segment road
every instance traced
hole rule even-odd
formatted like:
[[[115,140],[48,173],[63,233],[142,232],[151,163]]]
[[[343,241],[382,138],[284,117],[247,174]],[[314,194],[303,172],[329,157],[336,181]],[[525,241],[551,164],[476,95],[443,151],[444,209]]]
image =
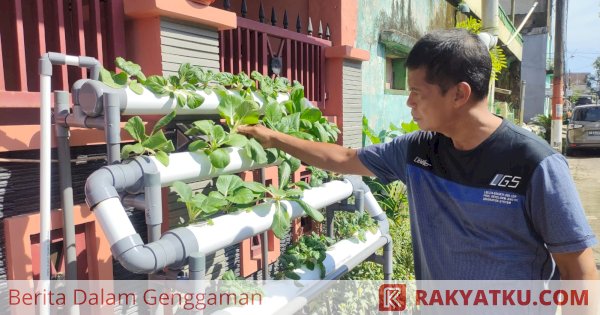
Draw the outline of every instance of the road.
[[[568,157],[569,166],[573,177],[589,222],[597,237],[600,239],[600,152],[579,153],[576,157]],[[600,245],[597,245],[593,248],[597,267],[600,271]]]

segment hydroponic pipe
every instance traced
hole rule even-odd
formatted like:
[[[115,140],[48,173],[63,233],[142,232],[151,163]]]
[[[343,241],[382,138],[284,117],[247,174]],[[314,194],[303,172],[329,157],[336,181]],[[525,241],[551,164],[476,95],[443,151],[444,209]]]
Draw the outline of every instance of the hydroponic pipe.
[[[51,183],[51,88],[52,65],[71,65],[92,68],[92,78],[97,79],[99,74],[100,66],[99,62],[94,58],[79,56],[69,56],[52,52],[42,55],[39,61],[40,87],[40,98],[41,102],[40,109],[40,280],[50,280],[50,221],[51,191],[50,187]]]
[[[182,108],[178,108],[176,99],[168,96],[158,96],[143,87],[143,94],[137,94],[128,88],[112,88],[99,81],[89,80],[83,83],[77,94],[78,99],[77,103],[81,105],[84,112],[87,116],[96,117],[103,114],[103,98],[106,93],[113,93],[118,95],[120,110],[122,115],[165,115],[177,109],[177,115],[199,115],[218,114],[217,107],[220,101],[216,93],[207,94],[203,91],[196,91],[196,93],[204,98],[203,104],[197,108],[193,109],[186,107]],[[255,92],[251,92],[253,99],[262,107],[264,102],[261,96]],[[278,103],[289,99],[289,95],[280,93],[277,99]],[[227,90],[228,94],[235,94],[238,92]]]
[[[229,307],[214,314],[294,314],[310,301],[321,293],[330,283],[326,281],[315,281],[320,279],[320,269],[309,270],[305,268],[293,270],[302,279],[295,281],[298,285],[290,285],[287,281],[282,284],[275,282],[268,283],[263,289],[266,294],[260,305],[251,305],[243,307]],[[366,232],[366,241],[362,242],[355,238],[348,239],[337,242],[326,253],[326,258],[323,262],[326,272],[326,277],[322,280],[330,280],[337,279],[374,253],[378,249],[389,243],[391,239],[389,235],[382,235],[379,231],[375,233]]]

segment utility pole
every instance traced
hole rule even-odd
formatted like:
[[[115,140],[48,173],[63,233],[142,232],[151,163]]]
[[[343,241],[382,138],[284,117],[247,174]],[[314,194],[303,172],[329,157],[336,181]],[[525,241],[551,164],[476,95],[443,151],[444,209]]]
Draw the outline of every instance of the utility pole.
[[[560,151],[562,148],[562,127],[563,97],[563,81],[564,47],[563,33],[564,34],[566,9],[565,2],[569,0],[556,0],[556,7],[555,33],[554,70],[553,86],[552,109],[551,136],[551,146]]]

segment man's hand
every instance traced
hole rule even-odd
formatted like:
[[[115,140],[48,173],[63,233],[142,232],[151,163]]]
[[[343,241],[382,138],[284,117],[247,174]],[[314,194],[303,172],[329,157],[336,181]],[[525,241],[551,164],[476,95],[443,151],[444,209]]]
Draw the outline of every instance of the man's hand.
[[[245,125],[243,126],[239,126],[237,130],[240,133],[253,138],[260,142],[262,146],[266,148],[270,148],[274,146],[273,140],[277,135],[278,132],[272,130],[262,125]]]
[[[592,248],[588,248],[582,251],[569,253],[553,253],[552,255],[557,265],[561,275],[561,280],[598,280],[598,276],[594,259]]]

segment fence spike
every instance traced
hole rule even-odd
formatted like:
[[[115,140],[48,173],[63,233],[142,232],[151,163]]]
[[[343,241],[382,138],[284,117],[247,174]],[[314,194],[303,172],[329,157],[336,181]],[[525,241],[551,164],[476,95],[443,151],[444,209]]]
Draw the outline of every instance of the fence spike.
[[[259,10],[259,21],[262,23],[264,23],[265,19],[265,14],[263,4],[261,0]]]
[[[228,11],[230,10],[231,6],[230,0],[224,0],[224,4],[223,5],[224,9]]]
[[[325,35],[327,40],[330,40],[330,36],[331,37],[329,24],[327,22],[326,27],[326,31]]]
[[[272,26],[276,26],[277,21],[276,14],[274,7],[272,7],[271,18],[271,22]]]
[[[319,38],[322,38],[323,36],[323,31],[322,22],[320,19],[319,23],[318,34]]]
[[[308,35],[312,35],[313,31],[313,29],[311,17],[309,17],[308,20],[308,25],[307,32],[308,30]]]
[[[247,5],[246,0],[242,0],[241,9],[241,13],[243,18],[246,18],[248,9],[247,10]]]
[[[288,19],[287,10],[284,11],[283,23],[284,29],[288,29],[288,24],[289,26]]]
[[[300,16],[298,13],[296,24],[296,29],[298,33],[300,33],[302,28],[301,19],[300,20]]]

